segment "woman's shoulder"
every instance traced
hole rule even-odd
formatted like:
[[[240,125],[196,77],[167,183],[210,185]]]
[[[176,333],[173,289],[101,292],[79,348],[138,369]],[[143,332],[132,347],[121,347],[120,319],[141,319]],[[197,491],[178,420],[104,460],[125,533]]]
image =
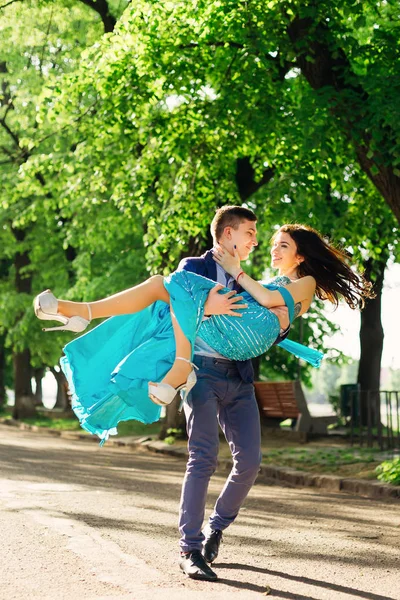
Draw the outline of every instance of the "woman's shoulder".
[[[298,282],[302,282],[305,285],[314,285],[315,288],[316,284],[316,280],[314,276],[310,275],[305,275],[297,280]]]
[[[302,291],[306,296],[311,298],[314,294],[317,286],[316,279],[311,275],[306,275],[293,282],[293,285],[299,286],[293,289],[303,290]]]
[[[298,285],[304,288],[311,289],[315,290],[316,286],[316,279],[311,275],[305,275],[296,280],[290,282],[294,285]]]
[[[279,287],[286,286],[293,284],[300,284],[304,286],[311,287],[316,287],[316,282],[315,278],[311,275],[306,275],[296,280],[291,280],[288,276],[284,275],[279,275],[272,278],[267,281],[262,281],[260,282],[263,286],[267,287],[272,284]]]
[[[267,287],[272,284],[278,286],[285,286],[291,283],[291,281],[288,276],[282,275],[279,275],[275,276],[270,279],[261,281],[260,283],[265,287]]]

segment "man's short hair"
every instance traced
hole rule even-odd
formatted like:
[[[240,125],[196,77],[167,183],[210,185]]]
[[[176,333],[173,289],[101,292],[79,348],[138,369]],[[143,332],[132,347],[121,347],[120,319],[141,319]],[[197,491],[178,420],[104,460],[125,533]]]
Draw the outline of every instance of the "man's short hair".
[[[247,208],[239,206],[232,205],[230,206],[224,206],[218,209],[211,223],[211,232],[214,242],[219,241],[224,231],[225,227],[232,227],[233,229],[237,229],[241,223],[247,220],[250,221],[256,222],[257,218],[253,211]]]

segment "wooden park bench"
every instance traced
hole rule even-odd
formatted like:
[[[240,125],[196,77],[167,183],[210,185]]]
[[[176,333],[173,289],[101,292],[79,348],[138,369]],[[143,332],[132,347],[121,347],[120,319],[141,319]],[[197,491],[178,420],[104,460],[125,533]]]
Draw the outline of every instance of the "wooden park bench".
[[[309,412],[306,400],[299,380],[295,381],[271,382],[254,382],[256,397],[263,423],[269,427],[279,427],[280,423],[287,419],[295,419],[294,431],[318,434],[326,434],[328,425],[337,421],[336,417],[312,417]]]

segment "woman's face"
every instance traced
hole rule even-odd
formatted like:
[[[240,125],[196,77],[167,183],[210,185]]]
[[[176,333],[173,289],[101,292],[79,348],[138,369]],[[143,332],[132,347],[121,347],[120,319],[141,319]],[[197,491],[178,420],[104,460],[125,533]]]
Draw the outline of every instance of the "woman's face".
[[[288,233],[279,231],[274,238],[271,248],[271,267],[280,269],[278,270],[284,273],[296,268],[303,259],[304,258],[297,254],[297,247],[292,237]]]

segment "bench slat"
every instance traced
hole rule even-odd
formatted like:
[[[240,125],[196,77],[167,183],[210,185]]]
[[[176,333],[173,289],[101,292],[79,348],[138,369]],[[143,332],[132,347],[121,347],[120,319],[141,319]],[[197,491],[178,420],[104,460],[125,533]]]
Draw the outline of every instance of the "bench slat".
[[[260,410],[266,417],[291,418],[297,418],[300,413],[296,400],[295,391],[294,386],[292,382],[254,382],[256,397]]]

